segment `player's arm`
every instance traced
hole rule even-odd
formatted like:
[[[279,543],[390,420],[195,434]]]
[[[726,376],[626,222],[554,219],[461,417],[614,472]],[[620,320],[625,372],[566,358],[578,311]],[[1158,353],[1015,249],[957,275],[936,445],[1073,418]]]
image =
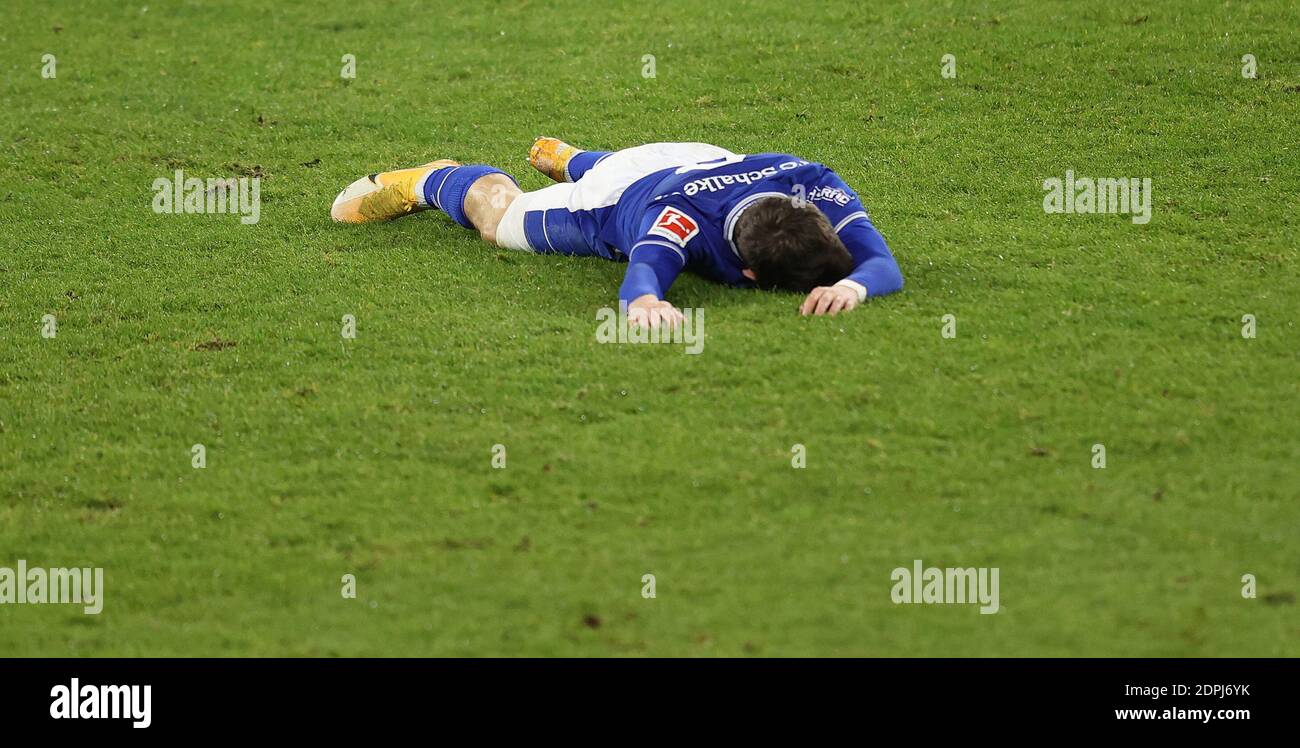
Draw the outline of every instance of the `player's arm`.
[[[620,301],[627,303],[629,324],[656,327],[663,322],[673,326],[683,323],[682,313],[663,298],[666,292],[685,265],[685,254],[669,243],[649,236],[635,243],[630,252],[628,265],[619,294]]]
[[[853,309],[869,297],[885,295],[900,290],[904,284],[901,272],[883,237],[871,222],[859,199],[832,171],[828,176],[827,184],[840,189],[852,197],[843,205],[819,206],[834,222],[837,234],[848,250],[856,265],[849,275],[832,286],[817,287],[811,292],[800,307],[801,314],[835,314]]]
[[[628,251],[629,263],[619,296],[628,305],[628,316],[630,324],[646,324],[655,328],[661,323],[675,325],[683,323],[683,314],[664,299],[665,293],[685,266],[699,239],[699,221],[681,208],[669,205],[660,205],[648,210],[642,219],[640,236]]]

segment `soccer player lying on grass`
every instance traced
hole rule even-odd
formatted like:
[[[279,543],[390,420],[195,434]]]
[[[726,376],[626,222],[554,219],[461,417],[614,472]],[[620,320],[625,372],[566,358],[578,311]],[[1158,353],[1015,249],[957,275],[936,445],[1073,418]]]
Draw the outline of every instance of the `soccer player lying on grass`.
[[[652,143],[615,152],[582,151],[554,138],[539,138],[530,149],[529,164],[559,183],[524,194],[512,178],[497,168],[440,160],[415,168],[372,174],[357,180],[338,195],[330,212],[335,221],[354,223],[388,220],[430,208],[440,209],[461,225],[478,231],[483,240],[503,248],[604,258],[629,263],[618,297],[627,304],[629,323],[640,325],[680,324],[682,313],[665,300],[665,293],[682,269],[731,286],[789,290],[808,294],[800,307],[801,314],[832,315],[853,309],[867,298],[900,290],[903,281],[897,263],[854,192],[828,167],[785,154],[739,155],[715,146],[697,143]]]

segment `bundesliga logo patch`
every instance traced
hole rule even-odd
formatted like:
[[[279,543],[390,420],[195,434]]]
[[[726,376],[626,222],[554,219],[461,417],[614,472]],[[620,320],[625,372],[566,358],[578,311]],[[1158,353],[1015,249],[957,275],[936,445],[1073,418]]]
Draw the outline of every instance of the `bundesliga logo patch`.
[[[654,234],[668,239],[683,247],[700,231],[697,222],[693,219],[675,208],[667,207],[660,214],[649,231],[650,234]]]

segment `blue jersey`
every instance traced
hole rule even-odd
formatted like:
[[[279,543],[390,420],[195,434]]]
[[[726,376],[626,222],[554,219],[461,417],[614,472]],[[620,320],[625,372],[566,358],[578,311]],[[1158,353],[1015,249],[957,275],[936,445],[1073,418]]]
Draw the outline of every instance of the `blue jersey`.
[[[781,197],[807,202],[826,215],[855,262],[854,270],[837,284],[851,287],[863,298],[897,291],[903,282],[894,258],[853,190],[828,167],[786,154],[771,153],[743,156],[706,144],[647,144],[620,152],[580,152],[566,166],[566,173],[578,182],[566,190],[556,186],[528,194],[529,204],[522,212],[521,229],[511,241],[534,251],[597,256],[630,263],[619,296],[627,302],[650,293],[660,299],[679,273],[686,270],[722,283],[743,287],[753,286],[733,239],[736,221],[747,207],[764,198]],[[620,183],[621,174],[657,162],[673,165],[641,172],[628,183]],[[723,154],[711,160],[689,159],[691,153]],[[607,157],[612,159],[603,173],[599,166]]]
[[[615,248],[628,259],[630,266],[619,297],[627,302],[647,293],[661,297],[678,273],[685,270],[728,285],[748,287],[754,284],[741,273],[746,267],[732,239],[736,220],[750,204],[770,196],[803,199],[826,215],[855,260],[855,270],[846,278],[863,296],[889,293],[901,287],[902,279],[894,259],[853,190],[828,167],[787,154],[768,153],[726,158],[663,170],[644,176],[626,189],[600,223],[599,241]]]

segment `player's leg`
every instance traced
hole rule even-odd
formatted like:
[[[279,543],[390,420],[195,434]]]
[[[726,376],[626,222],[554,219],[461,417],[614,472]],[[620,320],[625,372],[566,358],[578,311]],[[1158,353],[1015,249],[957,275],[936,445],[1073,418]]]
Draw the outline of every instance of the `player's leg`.
[[[581,181],[563,182],[533,193],[522,193],[512,178],[500,170],[486,165],[461,165],[453,161],[438,161],[416,168],[372,174],[354,182],[338,195],[330,212],[335,221],[357,223],[388,220],[431,208],[440,209],[461,225],[478,231],[484,240],[505,248],[577,255],[593,255],[616,259],[616,251],[601,239],[601,226],[623,191],[640,177],[667,168],[733,160],[741,157],[720,147],[699,143],[654,143],[613,152],[581,151],[570,146],[559,169],[562,177]]]
[[[638,177],[665,169],[694,165],[708,166],[738,160],[743,157],[722,147],[705,143],[691,142],[656,142],[632,147],[616,151],[601,160],[586,176],[589,180],[598,174],[603,178],[612,173]]]
[[[538,252],[612,257],[612,253],[597,240],[595,217],[591,212],[575,207],[572,201],[577,185],[569,183],[558,184],[530,193],[523,193],[510,176],[495,168],[479,165],[466,167],[451,161],[439,161],[416,168],[373,174],[356,181],[337,197],[330,213],[336,221],[359,223],[388,220],[429,209],[440,209],[463,226],[476,230],[484,240],[505,248]]]
[[[557,170],[553,176],[562,181],[545,189],[520,195],[502,216],[495,234],[497,245],[505,248],[579,255],[593,255],[614,259],[621,257],[621,251],[606,242],[604,228],[624,191],[642,177],[664,169],[737,160],[742,157],[725,149],[703,143],[654,143],[612,152],[581,151],[559,141],[544,138],[535,143],[529,162],[546,173],[536,157],[540,143],[549,155],[559,153],[566,158],[548,163]],[[570,150],[562,152],[554,143],[564,146]]]
[[[529,163],[536,170],[558,182],[576,182],[592,167],[612,153],[604,151],[588,151],[577,148],[556,138],[546,137],[538,137],[530,148],[528,158]]]
[[[497,243],[497,230],[502,218],[513,203],[523,193],[513,179],[503,173],[493,173],[481,177],[472,183],[467,192],[463,202],[463,212],[475,229],[479,231],[481,239],[489,243]]]
[[[414,168],[372,174],[357,180],[339,194],[331,207],[331,216],[338,222],[361,223],[393,219],[432,208],[441,210],[462,226],[478,230],[485,240],[494,241],[496,225],[510,204],[521,192],[512,178],[500,170],[486,165],[463,165],[445,159]]]
[[[535,169],[559,182],[576,182],[599,166],[607,178],[622,179],[629,176],[635,179],[658,170],[691,164],[721,162],[737,160],[740,156],[726,149],[703,143],[652,143],[612,152],[602,151],[584,151],[555,138],[543,137],[536,140],[530,149],[528,161]]]
[[[520,194],[510,204],[502,214],[493,234],[497,247],[548,254],[562,254],[578,256],[596,256],[615,260],[616,254],[598,237],[603,213],[612,210],[612,202],[604,212],[584,200],[578,183],[558,183],[539,190]]]

